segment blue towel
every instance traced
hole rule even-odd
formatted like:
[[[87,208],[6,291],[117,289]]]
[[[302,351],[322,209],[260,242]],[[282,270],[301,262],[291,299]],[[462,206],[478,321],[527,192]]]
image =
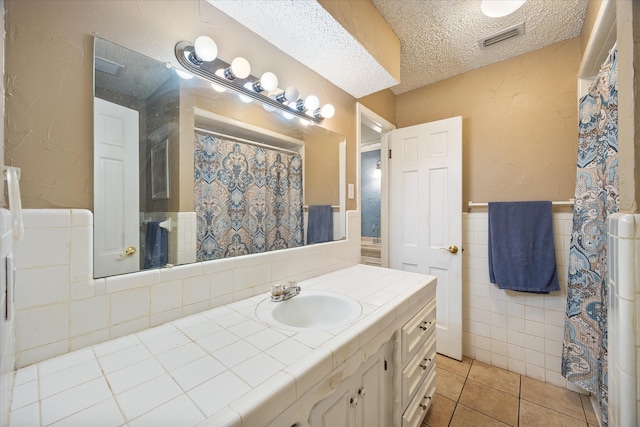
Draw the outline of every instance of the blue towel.
[[[553,204],[549,201],[533,201],[529,202],[489,202],[488,253],[490,281],[497,284],[500,289],[506,289],[537,293],[546,293],[559,290],[553,235],[553,228],[551,210]]]
[[[168,263],[168,241],[167,230],[159,226],[159,222],[148,221],[146,229],[146,239],[145,252],[144,269],[163,267]]]
[[[319,243],[333,241],[333,215],[331,205],[317,205],[315,206],[309,206],[308,213],[307,244]]]

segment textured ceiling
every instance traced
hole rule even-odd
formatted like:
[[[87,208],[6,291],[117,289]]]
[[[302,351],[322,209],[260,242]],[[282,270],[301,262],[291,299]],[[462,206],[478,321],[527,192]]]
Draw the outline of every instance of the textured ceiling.
[[[395,94],[406,92],[467,71],[511,58],[579,35],[582,27],[588,0],[529,0],[513,14],[500,18],[485,17],[480,10],[480,0],[371,0],[401,41],[401,84],[391,88]],[[525,34],[482,49],[477,41],[521,22],[525,23]]]
[[[304,64],[356,98],[364,96],[392,86],[398,83],[373,57],[365,48],[361,45],[315,0],[233,0],[206,0],[211,4],[298,61]]]
[[[513,14],[500,18],[485,17],[480,10],[480,0],[371,0],[401,41],[401,80],[400,84],[315,0],[206,0],[210,3],[286,53],[315,71],[356,98],[387,88],[399,94],[484,66],[511,58],[580,35],[588,0],[529,0]],[[525,34],[485,48],[480,47],[479,40],[485,38],[524,21]]]

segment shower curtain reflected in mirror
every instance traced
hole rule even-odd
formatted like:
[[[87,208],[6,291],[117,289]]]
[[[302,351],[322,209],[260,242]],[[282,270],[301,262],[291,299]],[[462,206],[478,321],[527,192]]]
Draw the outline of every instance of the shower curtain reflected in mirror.
[[[195,209],[197,221],[197,261],[204,261],[302,246],[304,241],[302,207],[302,160],[300,155],[239,142],[199,131],[195,131]]]
[[[609,216],[618,211],[618,180],[617,97],[617,51],[614,46],[589,91],[580,101],[579,114],[579,137],[577,163],[577,173],[573,222],[569,259],[569,270],[563,353],[562,358],[562,374],[570,381],[591,392],[600,404],[602,425],[607,426],[608,390],[607,386],[608,370],[607,311],[607,224]]]

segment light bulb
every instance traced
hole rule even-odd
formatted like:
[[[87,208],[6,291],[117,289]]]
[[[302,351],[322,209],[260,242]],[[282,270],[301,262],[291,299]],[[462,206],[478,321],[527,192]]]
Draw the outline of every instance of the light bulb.
[[[518,9],[524,4],[526,0],[482,0],[481,5],[481,10],[484,15],[495,18],[502,17],[506,16],[514,12]]]
[[[211,83],[211,87],[217,92],[222,93],[226,91],[226,88],[222,86],[215,83]]]
[[[328,119],[334,116],[335,112],[335,108],[330,104],[325,104],[320,110],[320,115],[325,118]]]
[[[207,62],[213,61],[217,57],[218,49],[216,43],[210,38],[206,36],[199,36],[194,43],[194,47],[196,56],[201,60]]]
[[[310,95],[305,98],[304,104],[304,108],[307,110],[312,111],[316,110],[319,106],[319,99],[314,95]]]
[[[276,100],[282,103],[286,102],[287,101],[295,101],[299,98],[299,93],[298,89],[292,86],[290,86],[285,89],[285,91],[281,93],[276,96]]]
[[[270,72],[266,72],[264,73],[263,73],[260,79],[260,85],[262,88],[262,90],[269,91],[275,90],[278,86],[278,79],[276,75],[274,73]]]
[[[232,62],[230,67],[225,70],[224,75],[227,79],[232,80],[236,78],[244,79],[249,76],[251,68],[249,62],[245,58],[241,57],[236,57]]]
[[[272,112],[276,110],[276,108],[269,104],[265,103],[263,105],[264,110],[268,112]],[[269,98],[275,100],[275,95],[271,95],[270,93]]]
[[[286,111],[282,111],[284,112],[282,113],[285,118],[290,120],[294,118],[295,116],[291,113]]]
[[[179,77],[180,77],[183,79],[188,80],[194,77],[193,75],[189,73],[182,70],[176,68],[175,71]]]

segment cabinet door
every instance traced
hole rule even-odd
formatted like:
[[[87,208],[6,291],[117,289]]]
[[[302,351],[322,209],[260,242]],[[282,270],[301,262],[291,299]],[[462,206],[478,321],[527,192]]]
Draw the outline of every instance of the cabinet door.
[[[386,377],[384,367],[384,356],[379,353],[372,357],[366,364],[364,371],[361,376],[360,381],[361,386],[356,392],[359,403],[356,408],[357,412],[356,423],[357,427],[387,427],[389,424],[387,418],[389,404],[387,401],[387,389],[385,381]]]
[[[338,388],[312,408],[309,418],[310,427],[339,427],[343,426],[356,427],[387,427],[391,425],[390,419],[392,400],[392,394],[387,391],[391,389],[392,374],[390,370],[385,370],[385,355],[391,352],[391,344],[385,344],[341,384]]]
[[[311,427],[351,427],[355,425],[355,415],[351,401],[353,392],[351,387],[344,387],[348,384],[344,384],[330,396],[318,403],[312,410],[310,415],[309,422]]]

